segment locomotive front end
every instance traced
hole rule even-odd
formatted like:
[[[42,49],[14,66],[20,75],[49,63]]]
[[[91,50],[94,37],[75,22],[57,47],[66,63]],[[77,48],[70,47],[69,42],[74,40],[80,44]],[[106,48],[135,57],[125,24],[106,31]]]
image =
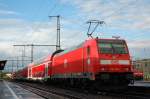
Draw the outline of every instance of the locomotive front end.
[[[124,40],[114,39],[99,39],[97,42],[98,47],[99,59],[99,72],[96,76],[96,78],[101,80],[105,82],[113,83],[118,84],[128,84],[133,82],[133,75],[131,61],[127,45],[125,41]]]

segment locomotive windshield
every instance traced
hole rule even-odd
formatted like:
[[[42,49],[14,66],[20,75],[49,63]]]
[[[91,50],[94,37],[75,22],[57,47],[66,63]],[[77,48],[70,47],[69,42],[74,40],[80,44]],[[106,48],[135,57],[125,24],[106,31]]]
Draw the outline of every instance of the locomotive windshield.
[[[125,42],[126,41],[118,40],[100,40],[98,44],[99,50],[100,53],[104,53],[107,54],[105,53],[112,54],[127,54],[128,53],[127,48]]]

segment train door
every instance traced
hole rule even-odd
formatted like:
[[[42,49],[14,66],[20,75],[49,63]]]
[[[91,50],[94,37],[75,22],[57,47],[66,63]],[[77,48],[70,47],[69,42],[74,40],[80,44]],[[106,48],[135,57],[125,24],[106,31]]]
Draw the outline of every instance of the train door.
[[[30,78],[30,70],[28,66],[28,77],[26,78]]]
[[[52,74],[52,64],[51,60],[48,64],[48,76],[51,76]]]
[[[86,78],[90,79],[91,80],[95,80],[95,77],[92,69],[91,58],[91,47],[90,46],[86,46],[84,49],[84,72],[86,76]]]
[[[52,67],[51,62],[47,62],[49,63],[46,63],[45,68],[45,78],[47,78],[51,76],[52,71]]]
[[[28,67],[28,78],[31,78],[31,74],[32,76],[31,71],[31,67]]]
[[[84,56],[83,54],[84,58],[84,72],[87,73],[89,72],[89,67],[91,62],[90,57],[90,53],[91,49],[90,46],[86,46],[85,48],[84,46]]]
[[[46,63],[45,66],[45,78],[47,78],[48,74],[48,66],[49,68],[48,63]]]

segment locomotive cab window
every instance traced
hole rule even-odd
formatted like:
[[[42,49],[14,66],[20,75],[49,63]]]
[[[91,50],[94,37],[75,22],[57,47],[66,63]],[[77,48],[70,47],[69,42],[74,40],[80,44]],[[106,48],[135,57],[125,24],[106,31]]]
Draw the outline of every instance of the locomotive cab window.
[[[112,54],[127,54],[128,52],[125,42],[120,40],[116,40],[112,41],[114,40],[110,41],[102,40],[103,41],[99,41],[98,45],[99,51],[100,53],[104,53],[107,54],[105,53]]]

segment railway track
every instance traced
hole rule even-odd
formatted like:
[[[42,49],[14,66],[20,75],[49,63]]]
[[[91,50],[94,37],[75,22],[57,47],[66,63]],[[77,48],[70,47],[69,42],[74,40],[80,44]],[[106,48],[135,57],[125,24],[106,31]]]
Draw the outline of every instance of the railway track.
[[[20,83],[16,82],[15,83],[24,88],[45,98],[48,99],[150,99],[150,88],[148,89],[149,88],[145,88],[133,87],[133,86],[126,89],[127,90],[113,91],[99,91],[92,93],[90,90],[90,92],[87,90],[71,88],[70,89],[60,88],[53,86],[49,86],[44,84],[38,83],[39,84],[35,83],[19,82]]]
[[[22,83],[18,82],[20,83],[15,83],[22,87],[28,90],[41,96],[47,99],[89,99],[93,98],[95,99],[99,99],[99,96],[92,95],[83,93],[79,93],[74,91],[64,89],[58,88],[52,86],[40,85],[39,87],[39,84],[31,83],[33,84],[29,83]],[[102,99],[104,98],[102,97],[101,97]]]

